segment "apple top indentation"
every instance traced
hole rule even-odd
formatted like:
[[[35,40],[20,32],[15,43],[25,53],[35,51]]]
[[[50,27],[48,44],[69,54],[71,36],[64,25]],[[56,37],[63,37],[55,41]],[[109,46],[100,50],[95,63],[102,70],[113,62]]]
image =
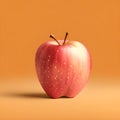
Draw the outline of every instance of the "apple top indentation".
[[[58,44],[59,45],[61,45],[59,41],[57,40],[53,34],[50,34],[50,38],[54,39]],[[69,33],[67,32],[66,32],[63,43],[62,44],[63,46],[66,42],[66,40]]]

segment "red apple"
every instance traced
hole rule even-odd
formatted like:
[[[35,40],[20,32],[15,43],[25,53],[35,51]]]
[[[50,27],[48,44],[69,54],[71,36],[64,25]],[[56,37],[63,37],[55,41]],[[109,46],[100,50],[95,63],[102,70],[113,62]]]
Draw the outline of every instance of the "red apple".
[[[91,60],[90,55],[88,51],[85,46],[81,43],[77,41],[65,40],[68,34],[67,32],[64,40],[56,40],[54,36],[50,35],[50,37],[54,39],[54,40],[43,43],[38,49],[36,55],[35,62],[37,75],[40,82],[47,95],[53,98],[58,98],[63,96],[68,97],[75,97],[83,88],[86,84],[89,78],[89,76],[91,69]]]

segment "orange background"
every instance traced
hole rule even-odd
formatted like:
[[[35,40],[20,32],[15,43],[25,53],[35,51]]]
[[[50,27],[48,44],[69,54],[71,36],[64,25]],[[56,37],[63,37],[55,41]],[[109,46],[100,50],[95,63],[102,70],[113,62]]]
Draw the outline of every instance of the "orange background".
[[[111,120],[120,120],[119,110],[120,112],[120,107],[119,103],[120,99],[120,82],[119,84],[120,76],[120,0],[0,0],[0,98],[0,120],[17,119],[30,119],[28,120],[37,119],[53,119],[67,119],[71,120],[78,119],[89,120],[87,119],[98,120],[108,119]],[[43,93],[43,91],[40,87],[37,77],[36,77],[34,61],[36,51],[39,45],[46,41],[50,40],[49,36],[52,32],[56,37],[58,39],[63,39],[66,31],[70,32],[68,39],[72,40],[76,40],[80,41],[86,45],[90,52],[92,57],[93,66],[89,83],[85,90],[81,93],[79,97],[72,99],[65,99],[65,98],[53,100],[49,99],[44,99],[47,97]],[[61,115],[59,114],[61,111]]]
[[[0,3],[0,76],[4,77],[17,76],[23,76],[35,74],[34,65],[34,61],[35,53],[39,45],[44,42],[50,40],[49,36],[52,32],[56,37],[58,39],[63,39],[66,31],[70,33],[68,39],[78,40],[84,43],[89,50],[92,56],[93,64],[93,74],[112,75],[119,75],[120,73],[120,40],[120,4],[119,0],[81,0],[83,1],[77,0],[46,0],[42,1],[38,0],[1,0]]]

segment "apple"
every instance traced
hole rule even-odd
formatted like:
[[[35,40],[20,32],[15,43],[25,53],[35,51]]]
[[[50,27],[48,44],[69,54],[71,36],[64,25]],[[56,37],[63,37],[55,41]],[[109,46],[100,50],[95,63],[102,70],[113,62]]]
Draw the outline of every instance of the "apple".
[[[58,40],[52,35],[49,36],[55,40],[48,41],[42,44],[38,49],[36,53],[35,62],[36,70],[38,78],[42,87],[49,97],[53,98],[66,97],[70,98],[74,97],[83,89],[87,82],[88,81],[91,69],[91,58],[89,53],[86,47],[81,43],[77,41],[68,40],[66,39],[68,34],[68,32],[67,31],[64,40]]]

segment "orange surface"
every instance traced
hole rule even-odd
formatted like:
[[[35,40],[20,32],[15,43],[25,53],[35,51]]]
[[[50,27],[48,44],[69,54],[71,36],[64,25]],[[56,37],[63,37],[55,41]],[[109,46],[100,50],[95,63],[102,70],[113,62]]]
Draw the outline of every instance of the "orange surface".
[[[41,118],[54,120],[60,118],[58,119],[68,118],[69,120],[80,119],[105,120],[115,120],[120,119],[119,110],[120,112],[120,103],[119,105],[120,97],[120,29],[120,0],[52,0],[0,0],[0,120],[9,120],[7,119],[18,120],[23,118],[36,119],[40,119]],[[64,98],[56,100],[43,98],[46,95],[39,95],[42,91],[36,77],[34,61],[36,51],[39,45],[45,41],[50,40],[49,36],[52,32],[56,37],[58,39],[63,39],[66,31],[70,33],[68,39],[80,41],[86,45],[90,52],[92,57],[93,65],[91,76],[91,81],[90,79],[89,84],[85,89],[79,96],[74,99],[66,99]]]
[[[3,82],[1,83],[0,92],[0,120],[27,120],[25,119],[32,120],[120,120],[120,82],[116,83],[110,82],[101,82],[103,80],[109,80],[113,79],[117,81],[120,79],[118,78],[104,78],[100,77],[98,78],[92,78],[89,82],[86,87],[77,97],[73,98],[69,98],[52,99],[48,98],[41,88],[36,78],[19,78],[13,79],[18,82],[12,82],[12,84],[9,78],[9,82]],[[96,80],[93,79],[96,79],[100,82],[92,82]]]

